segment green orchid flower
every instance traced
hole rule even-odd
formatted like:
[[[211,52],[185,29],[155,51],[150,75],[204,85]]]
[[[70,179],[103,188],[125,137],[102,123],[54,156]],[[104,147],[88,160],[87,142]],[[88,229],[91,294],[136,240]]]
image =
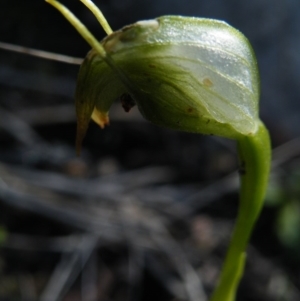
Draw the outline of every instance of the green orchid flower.
[[[253,228],[261,210],[268,181],[270,165],[270,142],[268,132],[259,118],[258,106],[260,89],[258,68],[255,56],[249,41],[240,32],[224,22],[209,19],[174,16],[164,16],[153,20],[141,21],[114,32],[110,28],[100,10],[89,0],[81,0],[95,15],[107,33],[107,37],[99,43],[71,12],[55,0],[46,0],[64,15],[92,47],[80,68],[76,90],[77,134],[77,150],[78,154],[91,118],[103,128],[109,122],[108,112],[113,102],[120,97],[126,112],[136,103],[143,116],[148,120],[158,125],[174,129],[191,132],[216,135],[236,140],[241,168],[241,183],[239,213],[217,287],[210,301],[234,301],[238,284],[243,273],[246,255],[245,251]]]

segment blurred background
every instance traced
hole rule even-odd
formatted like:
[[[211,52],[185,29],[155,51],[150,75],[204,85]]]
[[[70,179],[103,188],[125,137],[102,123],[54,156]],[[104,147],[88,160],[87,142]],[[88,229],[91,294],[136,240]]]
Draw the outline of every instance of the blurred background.
[[[111,115],[111,125],[102,131],[92,122],[85,140],[81,157],[75,155],[75,128],[74,95],[78,66],[51,61],[0,49],[0,300],[36,300],[133,301],[160,300],[205,301],[214,288],[230,236],[238,205],[238,180],[235,144],[230,140],[177,132],[159,128],[143,120],[135,108],[129,113],[124,113],[119,103],[114,106]],[[114,30],[136,21],[171,14],[221,19],[237,28],[248,37],[256,53],[261,74],[261,117],[270,130],[274,151],[272,173],[265,207],[254,232],[248,251],[248,261],[237,299],[245,301],[300,301],[300,87],[300,0],[209,0],[166,1],[150,0],[95,0]],[[90,48],[56,10],[42,0],[0,0],[0,42],[83,58]],[[69,7],[98,38],[106,36],[94,17],[78,0],[64,0],[64,4]]]

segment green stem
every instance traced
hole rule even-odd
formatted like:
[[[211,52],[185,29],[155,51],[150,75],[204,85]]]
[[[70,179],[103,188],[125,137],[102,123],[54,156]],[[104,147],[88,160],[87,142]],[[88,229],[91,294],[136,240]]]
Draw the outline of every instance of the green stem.
[[[110,26],[100,9],[90,0],[80,0],[94,15],[97,19],[100,24],[108,36],[109,35],[113,33],[113,31]]]
[[[107,65],[112,69],[122,82],[129,92],[133,94],[132,91],[136,90],[133,84],[128,77],[117,65],[106,51],[101,43],[97,41],[95,37],[92,34],[81,22],[69,9],[55,0],[44,0],[57,9],[71,24],[86,41],[100,56]],[[88,0],[81,0],[96,16],[99,21],[101,20],[102,23],[107,23],[103,27],[106,32],[111,32],[111,28],[109,26],[102,13],[99,9]],[[102,19],[100,13],[103,17]]]
[[[97,41],[95,37],[92,34],[81,22],[69,9],[55,0],[44,0],[57,9],[71,24],[86,41],[100,56],[103,60],[116,74],[131,93],[135,90],[133,83],[129,80],[128,76],[121,70],[106,51],[101,43]],[[103,27],[106,32],[108,33],[112,31],[102,13],[91,1],[87,0],[81,0],[96,16],[98,20],[105,24]],[[100,16],[102,14],[103,18]]]
[[[106,58],[107,54],[104,48],[89,31],[79,20],[71,11],[57,1],[55,0],[44,0],[47,2],[57,9],[71,24],[78,32],[87,42],[92,48],[96,50],[104,61],[106,61]]]
[[[236,224],[222,270],[218,286],[212,296],[211,301],[235,301],[237,288],[243,273],[246,256],[245,252],[252,230],[261,211],[267,186],[270,167],[270,161],[271,155],[269,134],[263,123],[260,122],[258,130],[254,135],[241,137],[238,141],[238,146],[241,168],[241,185],[239,210]]]

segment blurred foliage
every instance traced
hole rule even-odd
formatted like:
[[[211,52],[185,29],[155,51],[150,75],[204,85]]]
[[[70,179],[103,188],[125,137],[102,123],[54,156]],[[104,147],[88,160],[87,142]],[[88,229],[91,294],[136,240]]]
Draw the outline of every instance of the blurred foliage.
[[[280,174],[275,174],[271,179],[267,195],[266,202],[267,206],[277,207],[277,215],[275,227],[275,231],[282,245],[292,252],[294,256],[299,257],[300,241],[300,162],[296,160],[289,165],[286,170],[280,172]]]

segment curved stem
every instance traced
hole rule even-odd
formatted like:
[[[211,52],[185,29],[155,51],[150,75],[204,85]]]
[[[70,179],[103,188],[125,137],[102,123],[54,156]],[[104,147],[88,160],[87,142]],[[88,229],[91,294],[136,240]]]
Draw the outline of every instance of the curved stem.
[[[109,35],[114,32],[113,31],[110,26],[100,9],[90,0],[80,0],[94,15],[97,19],[100,24],[103,28],[107,35]]]
[[[104,61],[106,61],[106,58],[107,54],[104,48],[103,47],[90,32],[79,20],[71,11],[57,1],[55,0],[44,0],[56,8],[71,24],[87,42],[92,48],[96,50]]]
[[[262,122],[260,122],[258,130],[254,135],[243,137],[238,140],[238,149],[240,160],[241,169],[240,176],[241,180],[240,201],[238,216],[230,245],[225,260],[218,285],[210,301],[234,301],[238,284],[243,273],[246,256],[245,251],[253,228],[262,208],[264,198],[267,186],[270,167],[270,162],[271,152],[269,135],[267,130]]]

